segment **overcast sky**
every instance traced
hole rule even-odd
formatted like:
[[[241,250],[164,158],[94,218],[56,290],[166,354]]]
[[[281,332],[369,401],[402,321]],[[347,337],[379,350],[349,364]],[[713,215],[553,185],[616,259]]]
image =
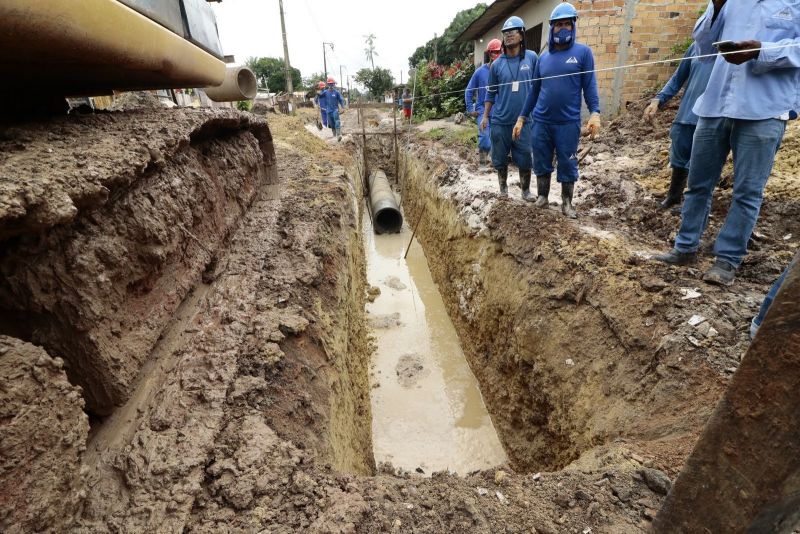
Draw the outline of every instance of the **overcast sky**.
[[[326,1],[322,0],[283,0],[291,65],[299,69],[304,77],[323,70],[322,41],[334,42],[334,51],[327,50],[329,75],[333,74],[339,83],[339,65],[343,66],[343,74],[354,76],[359,69],[370,66],[364,55],[364,36],[372,32],[376,37],[376,52],[375,65],[390,69],[398,84],[402,68],[404,82],[408,77],[408,57],[436,33],[440,35],[458,11],[473,7],[480,2],[469,0],[403,0],[397,1],[355,0]],[[250,56],[283,57],[281,30],[278,0],[223,0],[220,4],[212,3],[216,16],[224,52],[235,55],[237,63],[242,63]]]

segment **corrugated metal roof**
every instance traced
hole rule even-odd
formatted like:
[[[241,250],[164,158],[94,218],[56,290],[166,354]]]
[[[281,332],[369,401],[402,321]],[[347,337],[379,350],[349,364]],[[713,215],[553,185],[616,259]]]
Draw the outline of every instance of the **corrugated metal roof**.
[[[499,22],[521,6],[532,0],[495,0],[486,10],[481,16],[474,21],[456,38],[456,42],[468,42],[479,38],[485,34]]]

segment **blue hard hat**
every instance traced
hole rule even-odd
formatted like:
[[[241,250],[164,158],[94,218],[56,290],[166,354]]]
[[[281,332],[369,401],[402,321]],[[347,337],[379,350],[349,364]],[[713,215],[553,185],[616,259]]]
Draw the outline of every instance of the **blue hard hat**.
[[[578,15],[577,11],[573,5],[567,2],[563,2],[556,6],[553,10],[550,17],[550,21],[551,23],[557,20],[570,19],[577,19]]]
[[[524,31],[525,27],[524,21],[520,17],[516,16],[513,16],[505,21],[501,30],[503,32],[511,30],[516,29]]]

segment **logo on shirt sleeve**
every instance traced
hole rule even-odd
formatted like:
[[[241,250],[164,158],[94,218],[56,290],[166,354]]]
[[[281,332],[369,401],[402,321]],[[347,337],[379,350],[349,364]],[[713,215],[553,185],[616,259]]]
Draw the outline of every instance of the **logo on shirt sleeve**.
[[[577,58],[573,56],[568,59],[567,59],[565,63],[568,64],[577,64],[578,62]]]
[[[773,15],[772,18],[788,21],[792,21],[793,17],[790,8],[786,7]]]

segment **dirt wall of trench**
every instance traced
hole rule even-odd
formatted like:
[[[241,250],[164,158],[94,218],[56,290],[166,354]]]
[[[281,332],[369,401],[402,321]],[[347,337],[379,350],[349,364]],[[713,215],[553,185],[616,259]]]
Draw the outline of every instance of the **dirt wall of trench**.
[[[418,232],[434,277],[438,283],[504,447],[516,470],[554,470],[565,466],[595,446],[619,439],[662,445],[685,456],[719,395],[719,388],[707,386],[716,381],[708,366],[686,368],[680,351],[670,347],[666,296],[648,291],[649,268],[636,266],[639,262],[615,242],[586,234],[554,212],[541,212],[522,202],[496,201],[488,213],[486,228],[479,232],[467,225],[456,202],[439,189],[451,174],[448,167],[406,155],[403,166],[404,211],[414,225],[419,221]],[[675,468],[675,457],[652,455],[665,467]]]
[[[128,397],[139,370],[161,333],[163,327],[201,275],[249,205],[259,187],[276,179],[272,140],[265,121],[235,114],[161,110],[129,113],[121,119],[114,114],[62,119],[50,126],[50,136],[39,131],[46,125],[17,126],[31,143],[3,153],[0,170],[9,180],[0,191],[0,208],[24,205],[23,210],[0,209],[0,236],[6,236],[0,256],[0,323],[3,332],[43,345],[50,354],[64,358],[70,381],[83,387],[88,411],[105,416]]]

